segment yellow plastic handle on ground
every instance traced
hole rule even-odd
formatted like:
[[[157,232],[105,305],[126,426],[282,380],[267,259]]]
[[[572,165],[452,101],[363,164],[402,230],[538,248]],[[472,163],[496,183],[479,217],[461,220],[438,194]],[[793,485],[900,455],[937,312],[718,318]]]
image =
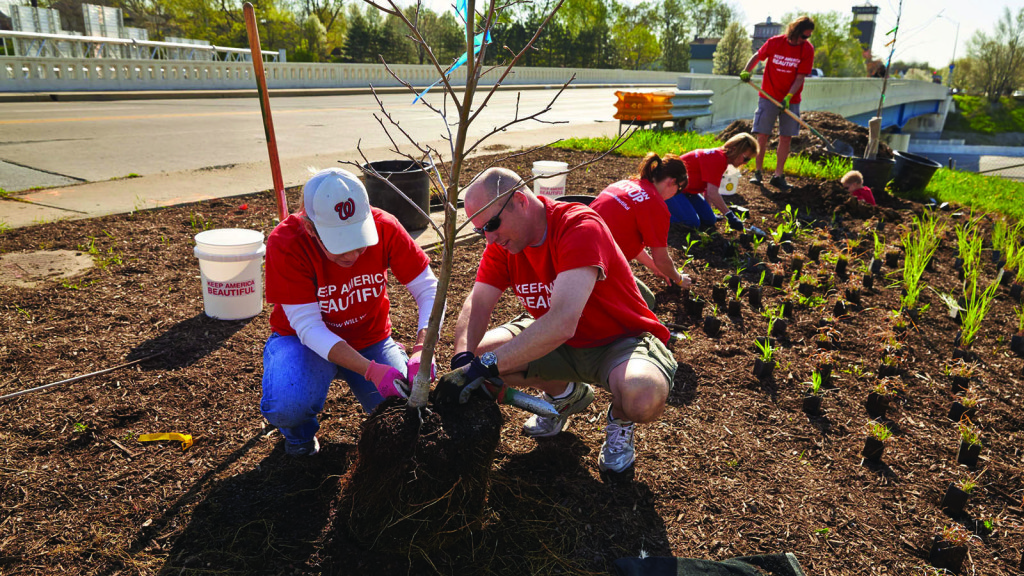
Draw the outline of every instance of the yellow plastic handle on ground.
[[[182,450],[186,450],[193,445],[193,441],[192,436],[187,434],[173,433],[155,433],[151,434],[141,434],[138,439],[141,442],[168,440],[177,440],[181,442]]]

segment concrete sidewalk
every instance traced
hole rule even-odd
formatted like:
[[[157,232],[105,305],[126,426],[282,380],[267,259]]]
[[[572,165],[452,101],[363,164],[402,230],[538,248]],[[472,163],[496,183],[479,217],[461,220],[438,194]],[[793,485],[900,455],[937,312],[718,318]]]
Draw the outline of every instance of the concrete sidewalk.
[[[272,178],[268,161],[176,172],[44,189],[0,199],[0,227],[20,227],[60,220],[89,218],[267,191],[272,188]],[[582,125],[555,126],[536,130],[503,133],[489,139],[479,154],[492,154],[545,145],[560,139],[575,137],[615,136],[619,127],[616,121]],[[281,158],[282,176],[286,187],[301,185],[310,177],[309,167],[320,169],[339,165],[339,161],[362,163],[363,159],[355,149],[303,157]],[[362,151],[369,161],[395,159],[397,155],[383,148]],[[423,246],[436,242],[437,238],[432,229],[423,232],[418,240]]]

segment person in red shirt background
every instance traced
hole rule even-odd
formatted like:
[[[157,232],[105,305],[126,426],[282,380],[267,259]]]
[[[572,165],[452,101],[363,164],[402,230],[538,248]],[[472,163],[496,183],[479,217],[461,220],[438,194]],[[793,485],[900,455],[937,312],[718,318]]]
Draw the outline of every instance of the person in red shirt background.
[[[809,40],[814,30],[814,23],[808,16],[802,16],[789,24],[785,34],[771,37],[748,61],[740,75],[741,81],[750,82],[751,72],[759,61],[767,61],[762,82],[762,90],[799,117],[799,105],[805,77],[812,72],[815,49]],[[757,136],[759,147],[754,175],[750,181],[758,185],[762,184],[763,161],[769,138],[778,119],[779,139],[776,170],[769,184],[785,192],[791,188],[784,176],[784,166],[789,153],[792,136],[799,135],[800,125],[766,98],[760,96],[753,123],[753,131]]]
[[[611,391],[612,401],[606,417],[606,438],[597,461],[601,472],[627,473],[633,470],[635,423],[651,422],[661,416],[678,366],[666,346],[670,333],[643,302],[628,263],[602,218],[588,206],[535,196],[514,171],[490,167],[465,192],[465,209],[476,229],[487,241],[475,282],[463,306],[455,328],[455,351],[450,372],[439,379],[434,400],[442,405],[467,401],[466,386],[481,378],[501,377],[507,386],[539,388],[560,414],[556,417],[533,416],[523,425],[525,434],[535,437],[554,436],[562,431],[570,415],[585,411],[595,398],[590,381]],[[495,306],[506,289],[510,289],[530,315],[487,331]]]
[[[716,208],[727,220],[730,227],[736,230],[743,230],[743,224],[723,200],[719,192],[722,177],[728,166],[740,167],[745,164],[758,153],[758,143],[748,132],[735,135],[719,148],[693,150],[682,156],[686,172],[686,185],[680,193],[666,202],[671,214],[671,221],[681,223],[694,229],[714,227],[717,219],[711,207]]]
[[[663,158],[651,151],[640,163],[637,174],[628,179],[617,182],[604,189],[589,206],[598,213],[608,226],[618,246],[627,260],[636,260],[671,285],[687,288],[691,283],[688,276],[679,272],[667,250],[671,214],[665,201],[676,195],[681,186],[685,186],[687,175],[681,157],[669,153]],[[653,295],[643,294],[649,306]],[[642,293],[645,287],[640,285]]]
[[[869,187],[864,186],[862,173],[858,171],[850,171],[841,178],[841,183],[853,197],[872,206],[876,205],[873,193]]]
[[[322,410],[332,380],[341,375],[366,412],[372,411],[386,396],[408,396],[408,380],[419,370],[419,360],[437,284],[427,257],[393,215],[370,206],[365,188],[355,175],[340,168],[319,171],[303,187],[302,207],[279,224],[268,237],[266,257],[266,300],[275,305],[270,318],[272,332],[265,345],[261,413],[285,438],[285,453],[295,456],[315,455],[319,450],[317,414]],[[417,341],[409,357],[392,338],[387,285],[388,269],[412,294],[419,311]]]

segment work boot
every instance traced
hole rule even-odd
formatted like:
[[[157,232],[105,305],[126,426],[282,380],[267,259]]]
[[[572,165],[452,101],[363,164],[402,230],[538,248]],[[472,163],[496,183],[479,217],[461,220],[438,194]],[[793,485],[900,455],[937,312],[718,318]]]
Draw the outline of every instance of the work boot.
[[[793,188],[786,180],[784,175],[775,175],[770,179],[769,184],[783,192],[787,192]]]
[[[320,448],[318,440],[314,435],[313,441],[297,444],[285,443],[285,453],[290,456],[296,457],[313,456],[317,454]]]
[[[556,435],[562,431],[567,423],[570,415],[584,411],[594,401],[594,390],[590,385],[583,383],[571,383],[574,387],[573,391],[563,398],[556,399],[546,393],[542,393],[542,398],[552,404],[560,414],[555,417],[547,417],[536,415],[530,417],[523,425],[523,430],[526,435],[532,437],[548,437]]]
[[[755,170],[752,172],[753,176],[749,180],[749,182],[758,186],[763,185],[762,172],[759,170]]]
[[[635,459],[634,440],[635,424],[630,421],[612,418],[610,408],[607,417],[608,423],[606,427],[606,440],[603,445],[599,457],[599,467],[602,472],[610,471],[620,475],[633,466]]]

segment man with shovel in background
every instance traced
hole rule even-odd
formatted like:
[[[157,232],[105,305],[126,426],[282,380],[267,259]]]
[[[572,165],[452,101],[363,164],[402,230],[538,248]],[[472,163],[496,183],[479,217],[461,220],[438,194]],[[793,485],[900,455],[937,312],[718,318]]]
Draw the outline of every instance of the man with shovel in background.
[[[789,154],[792,137],[799,134],[800,126],[796,120],[783,113],[786,108],[799,116],[799,105],[805,78],[813,70],[814,48],[809,40],[814,30],[814,23],[808,16],[802,16],[789,24],[785,33],[771,38],[751,57],[740,74],[742,82],[750,82],[752,70],[758,62],[767,60],[761,89],[783,105],[781,109],[765,97],[760,97],[753,121],[753,132],[757,135],[759,150],[756,159],[756,169],[750,182],[762,186],[763,161],[769,138],[778,119],[779,139],[776,170],[769,183],[783,192],[792,189],[784,177],[784,165]]]
[[[594,400],[594,390],[587,382],[597,383],[612,392],[612,402],[606,416],[606,437],[598,461],[601,471],[620,474],[633,472],[635,423],[652,422],[662,414],[677,366],[672,353],[665,347],[670,334],[643,301],[627,261],[600,215],[582,204],[558,202],[532,194],[517,174],[503,168],[491,168],[481,174],[465,193],[465,208],[477,232],[488,241],[474,283],[462,309],[455,328],[455,355],[451,363],[453,371],[441,377],[435,391],[437,403],[466,402],[468,385],[500,376],[506,385],[539,388],[559,415],[530,417],[524,425],[524,433],[535,438],[560,434],[572,414],[583,412]],[[486,330],[498,300],[509,287],[530,314],[491,330]]]

